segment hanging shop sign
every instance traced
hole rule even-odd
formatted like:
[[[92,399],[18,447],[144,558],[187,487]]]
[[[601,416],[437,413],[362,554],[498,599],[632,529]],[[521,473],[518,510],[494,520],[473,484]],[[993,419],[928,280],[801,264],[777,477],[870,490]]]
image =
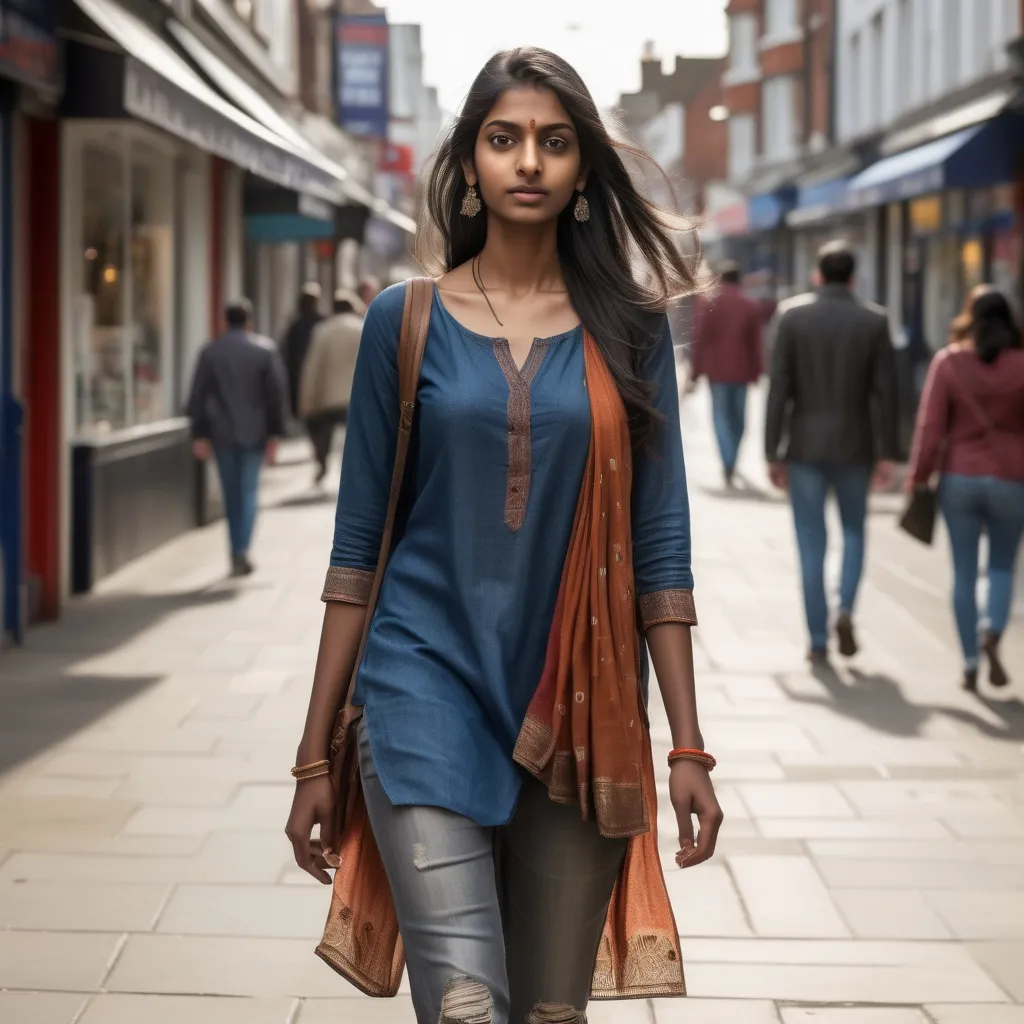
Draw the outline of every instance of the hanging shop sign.
[[[11,79],[47,92],[59,92],[62,74],[62,52],[56,34],[58,0],[0,0],[0,77]]]
[[[336,24],[336,49],[338,96],[338,113],[341,126],[353,135],[361,138],[386,139],[388,124],[388,26],[385,14],[375,15],[340,15]]]

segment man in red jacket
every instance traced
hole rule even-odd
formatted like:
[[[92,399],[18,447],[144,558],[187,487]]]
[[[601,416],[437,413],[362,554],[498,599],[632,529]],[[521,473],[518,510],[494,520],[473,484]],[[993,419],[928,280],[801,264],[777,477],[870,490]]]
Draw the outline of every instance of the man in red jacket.
[[[719,268],[720,286],[712,299],[701,301],[696,312],[692,364],[693,380],[707,376],[711,391],[713,423],[722,460],[726,485],[732,485],[740,445],[744,433],[747,391],[749,385],[757,382],[763,371],[763,312],[759,303],[745,294],[741,286],[739,265],[728,260]]]

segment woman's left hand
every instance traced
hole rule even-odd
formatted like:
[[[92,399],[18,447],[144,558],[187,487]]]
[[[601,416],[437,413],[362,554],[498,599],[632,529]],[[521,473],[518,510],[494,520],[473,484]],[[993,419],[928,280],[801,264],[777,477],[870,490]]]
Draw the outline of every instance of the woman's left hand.
[[[692,867],[707,860],[713,855],[718,835],[724,816],[713,788],[708,771],[699,762],[688,760],[677,760],[670,767],[670,798],[677,817],[680,848],[676,855],[676,862],[679,867]],[[695,841],[693,815],[697,817],[699,828]]]

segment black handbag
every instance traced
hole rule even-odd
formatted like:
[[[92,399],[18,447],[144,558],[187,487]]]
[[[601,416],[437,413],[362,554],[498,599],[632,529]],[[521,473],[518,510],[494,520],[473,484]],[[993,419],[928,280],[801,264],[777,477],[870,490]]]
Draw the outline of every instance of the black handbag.
[[[916,487],[910,495],[905,508],[899,520],[898,526],[915,539],[927,545],[932,543],[937,512],[937,491],[929,487]]]

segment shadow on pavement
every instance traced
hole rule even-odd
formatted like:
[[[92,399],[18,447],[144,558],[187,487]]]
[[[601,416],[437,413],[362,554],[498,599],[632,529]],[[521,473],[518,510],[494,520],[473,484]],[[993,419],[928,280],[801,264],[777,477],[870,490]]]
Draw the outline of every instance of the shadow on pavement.
[[[273,508],[288,508],[317,506],[327,504],[333,504],[336,500],[336,494],[328,491],[314,491],[290,496],[274,503]]]
[[[125,702],[138,696],[160,680],[160,676],[116,677],[62,675],[54,678],[10,680],[0,685],[0,775],[89,726]]]
[[[745,480],[737,473],[737,477],[742,481],[742,486],[730,488],[723,486],[712,487],[700,485],[695,488],[708,497],[730,501],[741,501],[768,504],[784,504],[787,497],[783,494],[764,490],[749,481]]]
[[[855,669],[849,670],[850,681],[845,680],[832,665],[816,665],[811,670],[812,676],[825,687],[827,695],[796,694],[781,683],[793,702],[827,707],[880,733],[903,737],[914,737],[922,734],[925,723],[935,716],[950,718],[992,739],[1018,742],[1024,739],[1024,703],[1016,699],[994,700],[978,696],[977,700],[1000,722],[996,723],[967,709],[945,706],[915,704],[905,698],[897,681],[882,673],[865,673]]]
[[[167,594],[123,593],[91,596],[80,602],[72,602],[59,622],[30,629],[25,646],[0,653],[0,772],[5,772],[83,729],[160,681],[161,675],[100,675],[74,673],[76,664],[114,650],[176,611],[214,605],[234,599],[236,591],[231,585],[219,584],[202,590]]]

